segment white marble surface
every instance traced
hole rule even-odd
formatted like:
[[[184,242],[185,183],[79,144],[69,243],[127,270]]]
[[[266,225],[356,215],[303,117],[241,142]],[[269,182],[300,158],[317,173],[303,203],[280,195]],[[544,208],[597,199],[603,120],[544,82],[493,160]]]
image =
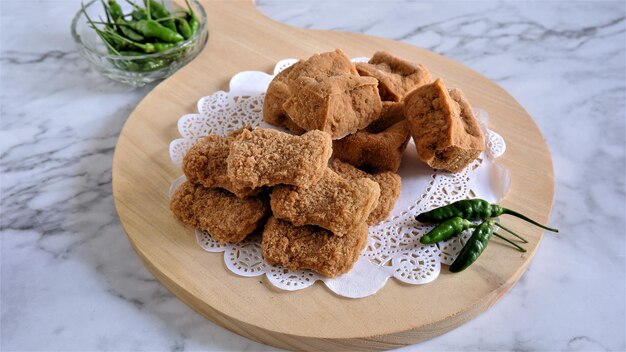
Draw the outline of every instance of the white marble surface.
[[[357,1],[258,1],[260,10],[274,19],[296,26],[361,32],[396,39],[433,50],[468,65],[497,82],[518,99],[538,123],[553,154],[556,179],[555,205],[550,223],[561,228],[561,235],[546,235],[528,271],[514,289],[487,312],[459,328],[427,342],[401,349],[405,351],[508,350],[566,350],[570,351],[625,350],[625,99],[625,5],[623,1],[484,2]],[[68,31],[71,15],[79,8],[79,1],[1,0],[0,5],[1,64],[0,68],[1,224],[1,350],[275,350],[235,335],[209,322],[178,301],[146,271],[128,243],[117,218],[111,194],[111,161],[118,133],[133,108],[153,86],[135,90],[107,81],[92,72],[78,55]]]

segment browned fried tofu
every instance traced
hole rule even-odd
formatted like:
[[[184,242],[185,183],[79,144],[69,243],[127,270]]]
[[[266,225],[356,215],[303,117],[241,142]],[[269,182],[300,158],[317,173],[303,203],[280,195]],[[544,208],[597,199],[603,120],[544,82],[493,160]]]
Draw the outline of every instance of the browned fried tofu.
[[[402,155],[410,138],[410,134],[408,124],[404,119],[383,131],[378,133],[372,133],[365,131],[359,131],[342,139],[333,141],[333,157],[337,158],[358,168],[370,171],[389,171],[396,172],[401,164]]]
[[[405,99],[405,115],[410,126],[412,136],[415,142],[419,158],[433,168],[454,172],[459,172],[479,156],[485,148],[484,136],[467,100],[461,91],[457,89],[448,91],[442,80],[437,79],[434,83],[420,87],[407,95]]]
[[[404,103],[402,102],[382,101],[382,107],[380,116],[369,125],[364,129],[368,132],[373,133],[379,133],[387,129],[393,125],[405,119],[404,114]]]
[[[213,239],[221,243],[238,243],[254,232],[261,229],[265,221],[270,216],[270,208],[266,197],[257,197],[239,198],[227,191],[219,188],[209,188],[186,181],[177,188],[170,201],[170,209],[177,218],[184,223],[195,228],[207,231]]]
[[[357,226],[355,230],[340,237],[334,235],[329,231],[316,226],[305,226],[297,227],[286,221],[271,217],[264,228],[262,239],[262,251],[265,261],[271,265],[281,265],[291,270],[306,269],[312,270],[328,277],[335,277],[349,271],[358,259],[360,253],[367,243],[368,229],[367,225],[363,223]]]
[[[294,133],[298,135],[302,134],[306,131],[293,122],[283,109],[283,103],[291,96],[288,84],[288,75],[294,68],[302,64],[304,62],[301,60],[277,74],[269,85],[265,95],[263,109],[263,117],[264,121],[272,125],[280,127],[286,127]]]
[[[387,218],[393,209],[396,201],[400,194],[401,188],[401,177],[397,174],[393,172],[383,172],[372,174],[367,173],[337,159],[333,159],[330,163],[330,168],[344,178],[350,180],[355,180],[361,178],[366,177],[378,183],[380,187],[380,195],[377,206],[370,214],[367,220],[367,225],[375,225]]]
[[[256,188],[281,184],[295,185],[301,187],[308,187],[320,180],[327,168],[327,164],[332,152],[332,143],[329,135],[321,131],[310,131],[301,136],[296,136],[270,129],[258,128],[252,131],[246,130],[242,131],[231,144],[230,152],[226,160],[228,176],[234,187],[245,188]]]
[[[231,143],[242,130],[233,131],[229,136],[224,137],[217,135],[210,135],[199,140],[192,146],[183,159],[182,169],[188,180],[193,183],[199,183],[208,188],[216,187],[223,188],[235,194],[239,197],[253,196],[259,193],[260,189],[256,188],[242,187],[237,187],[228,179],[226,160],[229,153]]]
[[[274,216],[280,219],[289,221],[297,226],[310,225],[316,225],[324,228],[339,236],[343,236],[354,231],[357,227],[366,222],[371,212],[376,208],[380,194],[380,186],[375,182],[367,178],[362,178],[348,181],[327,167],[322,178],[316,183],[307,188],[280,185],[273,188],[271,196],[271,207]]]
[[[289,72],[287,79],[291,81],[301,77],[308,77],[320,81],[333,76],[349,74],[350,75],[356,75],[358,74],[354,65],[345,53],[340,49],[336,49],[335,51],[320,53],[313,55]]]
[[[367,63],[357,63],[356,68],[360,75],[375,77],[379,82],[379,90],[382,100],[391,101],[401,101],[406,94],[417,87],[430,83],[432,79],[428,70],[420,64],[415,64],[405,60],[398,58],[387,52],[380,51],[375,53]]]
[[[299,126],[308,131],[317,129],[329,133],[333,139],[338,139],[365,127],[381,115],[382,104],[378,93],[377,80],[371,77],[345,74],[329,77],[321,81],[305,76],[299,77],[290,83],[291,97],[284,102],[283,107],[288,116]]]

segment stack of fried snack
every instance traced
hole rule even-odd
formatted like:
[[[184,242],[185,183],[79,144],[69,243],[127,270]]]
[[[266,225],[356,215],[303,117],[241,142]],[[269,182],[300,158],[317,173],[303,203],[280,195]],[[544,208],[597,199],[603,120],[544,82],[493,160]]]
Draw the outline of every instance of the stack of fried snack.
[[[485,146],[483,134],[463,93],[458,89],[447,89],[441,79],[433,80],[430,73],[424,66],[406,61],[385,52],[376,52],[368,62],[353,64],[341,50],[317,54],[305,61],[301,60],[278,74],[269,85],[264,102],[264,120],[270,124],[287,128],[297,135],[315,129],[329,132],[333,140],[333,156],[360,169],[397,171],[400,165],[403,151],[412,135],[420,159],[433,168],[453,172],[461,171],[483,151]]]
[[[400,193],[401,181],[397,171],[409,139],[413,136],[420,159],[432,167],[453,172],[460,171],[484,150],[484,137],[462,92],[457,89],[448,90],[440,79],[433,82],[430,73],[421,65],[416,65],[383,52],[377,52],[368,63],[353,64],[340,49],[301,60],[278,74],[267,88],[262,116],[267,123],[289,129],[293,134],[262,128],[245,128],[232,132],[226,137],[211,135],[199,140],[185,156],[182,168],[188,180],[177,189],[169,205],[176,217],[186,224],[206,231],[219,243],[236,243],[255,233],[261,233],[264,260],[272,265],[281,265],[293,270],[310,269],[330,277],[335,277],[350,270],[367,242],[368,225],[375,225],[388,217]]]

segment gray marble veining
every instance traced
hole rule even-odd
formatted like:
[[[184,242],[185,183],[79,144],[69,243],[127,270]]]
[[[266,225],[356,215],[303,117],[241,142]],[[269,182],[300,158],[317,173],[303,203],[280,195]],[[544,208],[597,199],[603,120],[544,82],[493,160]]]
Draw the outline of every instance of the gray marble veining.
[[[353,31],[386,37],[423,47],[462,62],[502,85],[528,110],[544,135],[553,155],[556,183],[555,205],[550,223],[562,229],[559,235],[546,235],[528,271],[512,291],[485,313],[461,327],[429,341],[401,349],[407,351],[516,350],[625,351],[625,280],[626,76],[626,4],[621,1],[478,2],[464,1],[258,1],[258,9],[273,19],[299,27]],[[111,193],[111,160],[117,137],[127,116],[153,86],[133,90],[100,77],[78,56],[68,30],[71,17],[78,8],[78,1],[0,1],[0,178],[1,350],[275,350],[236,335],[205,320],[176,299],[146,271],[127,242],[114,209]]]

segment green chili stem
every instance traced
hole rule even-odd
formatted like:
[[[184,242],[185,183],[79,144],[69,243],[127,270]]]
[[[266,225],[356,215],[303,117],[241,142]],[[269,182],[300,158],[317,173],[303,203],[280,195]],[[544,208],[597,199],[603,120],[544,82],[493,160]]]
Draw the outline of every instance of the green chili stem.
[[[523,248],[512,241],[502,236],[497,233],[494,233],[493,235],[507,242],[517,248],[518,251],[522,252],[526,252],[526,249]]]
[[[82,11],[91,26],[96,32],[98,35],[103,41],[109,50],[113,51],[115,55],[119,55],[119,53],[108,41],[107,39],[102,35],[106,33],[97,28],[92,20],[88,14],[84,5],[81,1],[81,5]]]
[[[506,208],[502,208],[503,210],[503,214],[506,214],[511,215],[517,217],[537,226],[549,231],[557,233],[559,232],[558,229],[551,228],[541,224],[531,219],[524,215],[512,210]]]
[[[150,1],[147,1],[146,8],[148,19],[148,20],[152,20],[151,11]]]
[[[511,230],[503,226],[499,223],[496,224],[496,225],[501,228],[505,231],[516,237],[522,241],[524,243],[528,243],[528,241],[524,238],[517,234]]]
[[[143,9],[131,1],[129,0],[124,0],[128,3],[133,7],[138,10],[139,10]]]

